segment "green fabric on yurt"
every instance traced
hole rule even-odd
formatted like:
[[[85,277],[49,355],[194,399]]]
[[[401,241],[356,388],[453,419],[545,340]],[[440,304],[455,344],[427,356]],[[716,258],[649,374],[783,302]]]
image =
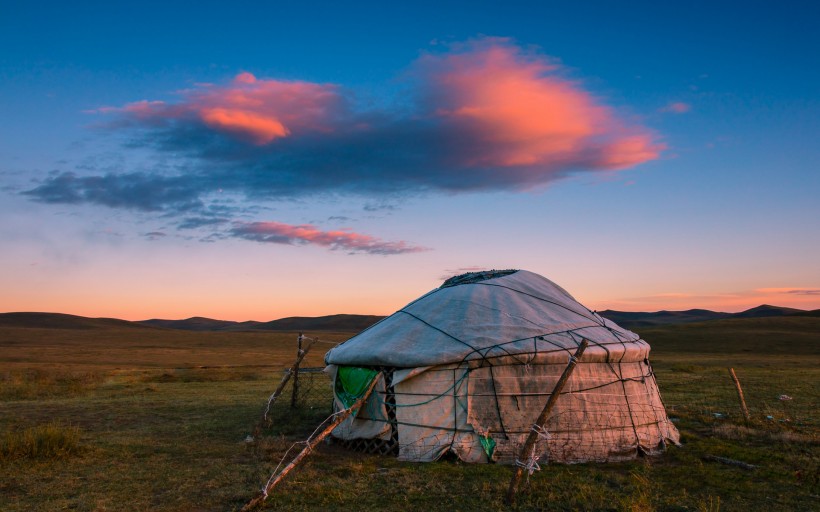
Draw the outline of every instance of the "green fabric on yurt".
[[[363,395],[374,378],[379,373],[375,370],[366,368],[347,366],[340,366],[336,375],[335,390],[336,397],[345,405],[345,408],[349,408]]]
[[[488,460],[491,460],[496,446],[496,441],[488,435],[486,436],[479,436],[479,440],[487,456]]]

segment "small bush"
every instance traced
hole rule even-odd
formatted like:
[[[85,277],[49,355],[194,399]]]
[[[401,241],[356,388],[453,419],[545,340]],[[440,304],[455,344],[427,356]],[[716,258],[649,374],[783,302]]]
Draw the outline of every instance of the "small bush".
[[[78,427],[62,425],[56,422],[27,428],[21,431],[10,430],[0,437],[0,460],[6,460],[22,458],[37,459],[45,459],[65,457],[79,453],[81,449],[80,442],[80,431]]]

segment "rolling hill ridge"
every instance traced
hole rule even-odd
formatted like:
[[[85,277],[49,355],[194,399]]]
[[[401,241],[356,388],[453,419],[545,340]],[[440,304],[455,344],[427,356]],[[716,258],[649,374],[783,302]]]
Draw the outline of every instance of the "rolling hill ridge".
[[[0,313],[0,327],[72,329],[96,329],[116,327],[151,329],[151,328],[211,332],[252,331],[320,331],[359,332],[385,317],[373,315],[340,314],[315,317],[288,317],[266,322],[254,321],[241,322],[198,317],[177,320],[161,319],[152,319],[140,321],[129,321],[111,318],[91,318],[59,313],[31,312]],[[820,317],[820,310],[805,310],[767,305],[763,305],[738,313],[726,313],[700,309],[682,311],[628,312],[609,310],[597,312],[602,316],[628,329],[647,328],[730,319],[788,317]]]

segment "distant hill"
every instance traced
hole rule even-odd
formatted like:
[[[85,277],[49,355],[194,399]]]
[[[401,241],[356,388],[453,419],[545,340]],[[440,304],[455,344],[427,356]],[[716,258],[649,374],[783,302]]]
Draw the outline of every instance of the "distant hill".
[[[10,313],[0,313],[0,327],[33,328],[64,329],[82,330],[116,328],[150,328],[139,324],[123,320],[111,318],[91,318],[66,314],[37,312],[14,312]]]
[[[796,313],[794,313],[793,316],[799,316],[816,317],[820,317],[820,309],[815,310],[803,311]]]
[[[218,320],[201,317],[194,317],[182,320],[153,319],[137,322],[141,324],[157,327],[193,331],[255,331],[259,330],[274,331],[324,331],[357,332],[362,330],[382,319],[384,317],[369,315],[338,314],[334,315],[315,317],[289,317],[267,322],[249,321],[241,322]]]
[[[187,319],[179,320],[155,319],[146,320],[137,322],[141,324],[164,328],[197,331],[213,331],[240,330],[253,329],[262,322],[242,322],[218,320],[202,317],[192,317]]]
[[[322,331],[342,331],[357,332],[367,328],[384,318],[384,316],[341,314],[317,317],[290,317],[259,324],[253,329],[268,330],[291,331],[309,331],[313,330]]]
[[[598,312],[603,317],[613,321],[619,325],[626,328],[645,327],[684,323],[698,322],[730,318],[733,314],[717,312],[701,309],[691,309],[684,311],[635,312],[624,312],[611,310],[607,310]]]
[[[791,308],[767,305],[766,304],[738,313],[728,313],[718,312],[702,309],[693,309],[682,311],[636,312],[624,312],[612,310],[608,310],[597,312],[603,317],[613,321],[619,325],[628,329],[652,327],[738,318],[766,318],[798,315],[803,316],[820,316],[819,310],[807,311]]]
[[[133,322],[110,318],[93,318],[57,313],[27,312],[0,313],[0,327],[18,327],[68,329],[81,329],[124,328],[155,328],[207,332],[260,331],[303,331],[359,332],[381,320],[383,316],[369,315],[341,314],[316,317],[289,317],[266,322],[252,321],[237,322],[199,317],[177,320],[155,319]],[[767,305],[763,305],[738,313],[726,313],[700,309],[692,309],[684,311],[628,312],[611,310],[599,311],[600,315],[628,329],[640,329],[723,320],[790,317],[820,317],[820,310],[805,311],[797,309]]]
[[[732,315],[733,318],[763,318],[784,316],[805,313],[805,311],[798,309],[774,306],[764,304],[736,314]]]

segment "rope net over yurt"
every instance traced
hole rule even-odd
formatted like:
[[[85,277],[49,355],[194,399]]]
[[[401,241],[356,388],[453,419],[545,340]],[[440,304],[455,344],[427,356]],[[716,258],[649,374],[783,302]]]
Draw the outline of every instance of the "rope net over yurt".
[[[334,437],[348,446],[372,452],[395,453],[402,460],[433,461],[450,451],[466,462],[515,463],[526,438],[572,354],[585,339],[590,345],[566,384],[544,428],[540,430],[535,455],[527,463],[531,471],[539,461],[572,462],[622,460],[661,451],[668,442],[678,443],[678,432],[668,419],[648,357],[649,345],[638,336],[577,303],[566,291],[541,276],[525,271],[506,270],[471,273],[449,279],[444,284],[327,353],[326,360],[335,391],[335,407],[340,411],[354,397],[363,377],[382,374],[372,395],[355,417],[349,418],[332,432]]]

